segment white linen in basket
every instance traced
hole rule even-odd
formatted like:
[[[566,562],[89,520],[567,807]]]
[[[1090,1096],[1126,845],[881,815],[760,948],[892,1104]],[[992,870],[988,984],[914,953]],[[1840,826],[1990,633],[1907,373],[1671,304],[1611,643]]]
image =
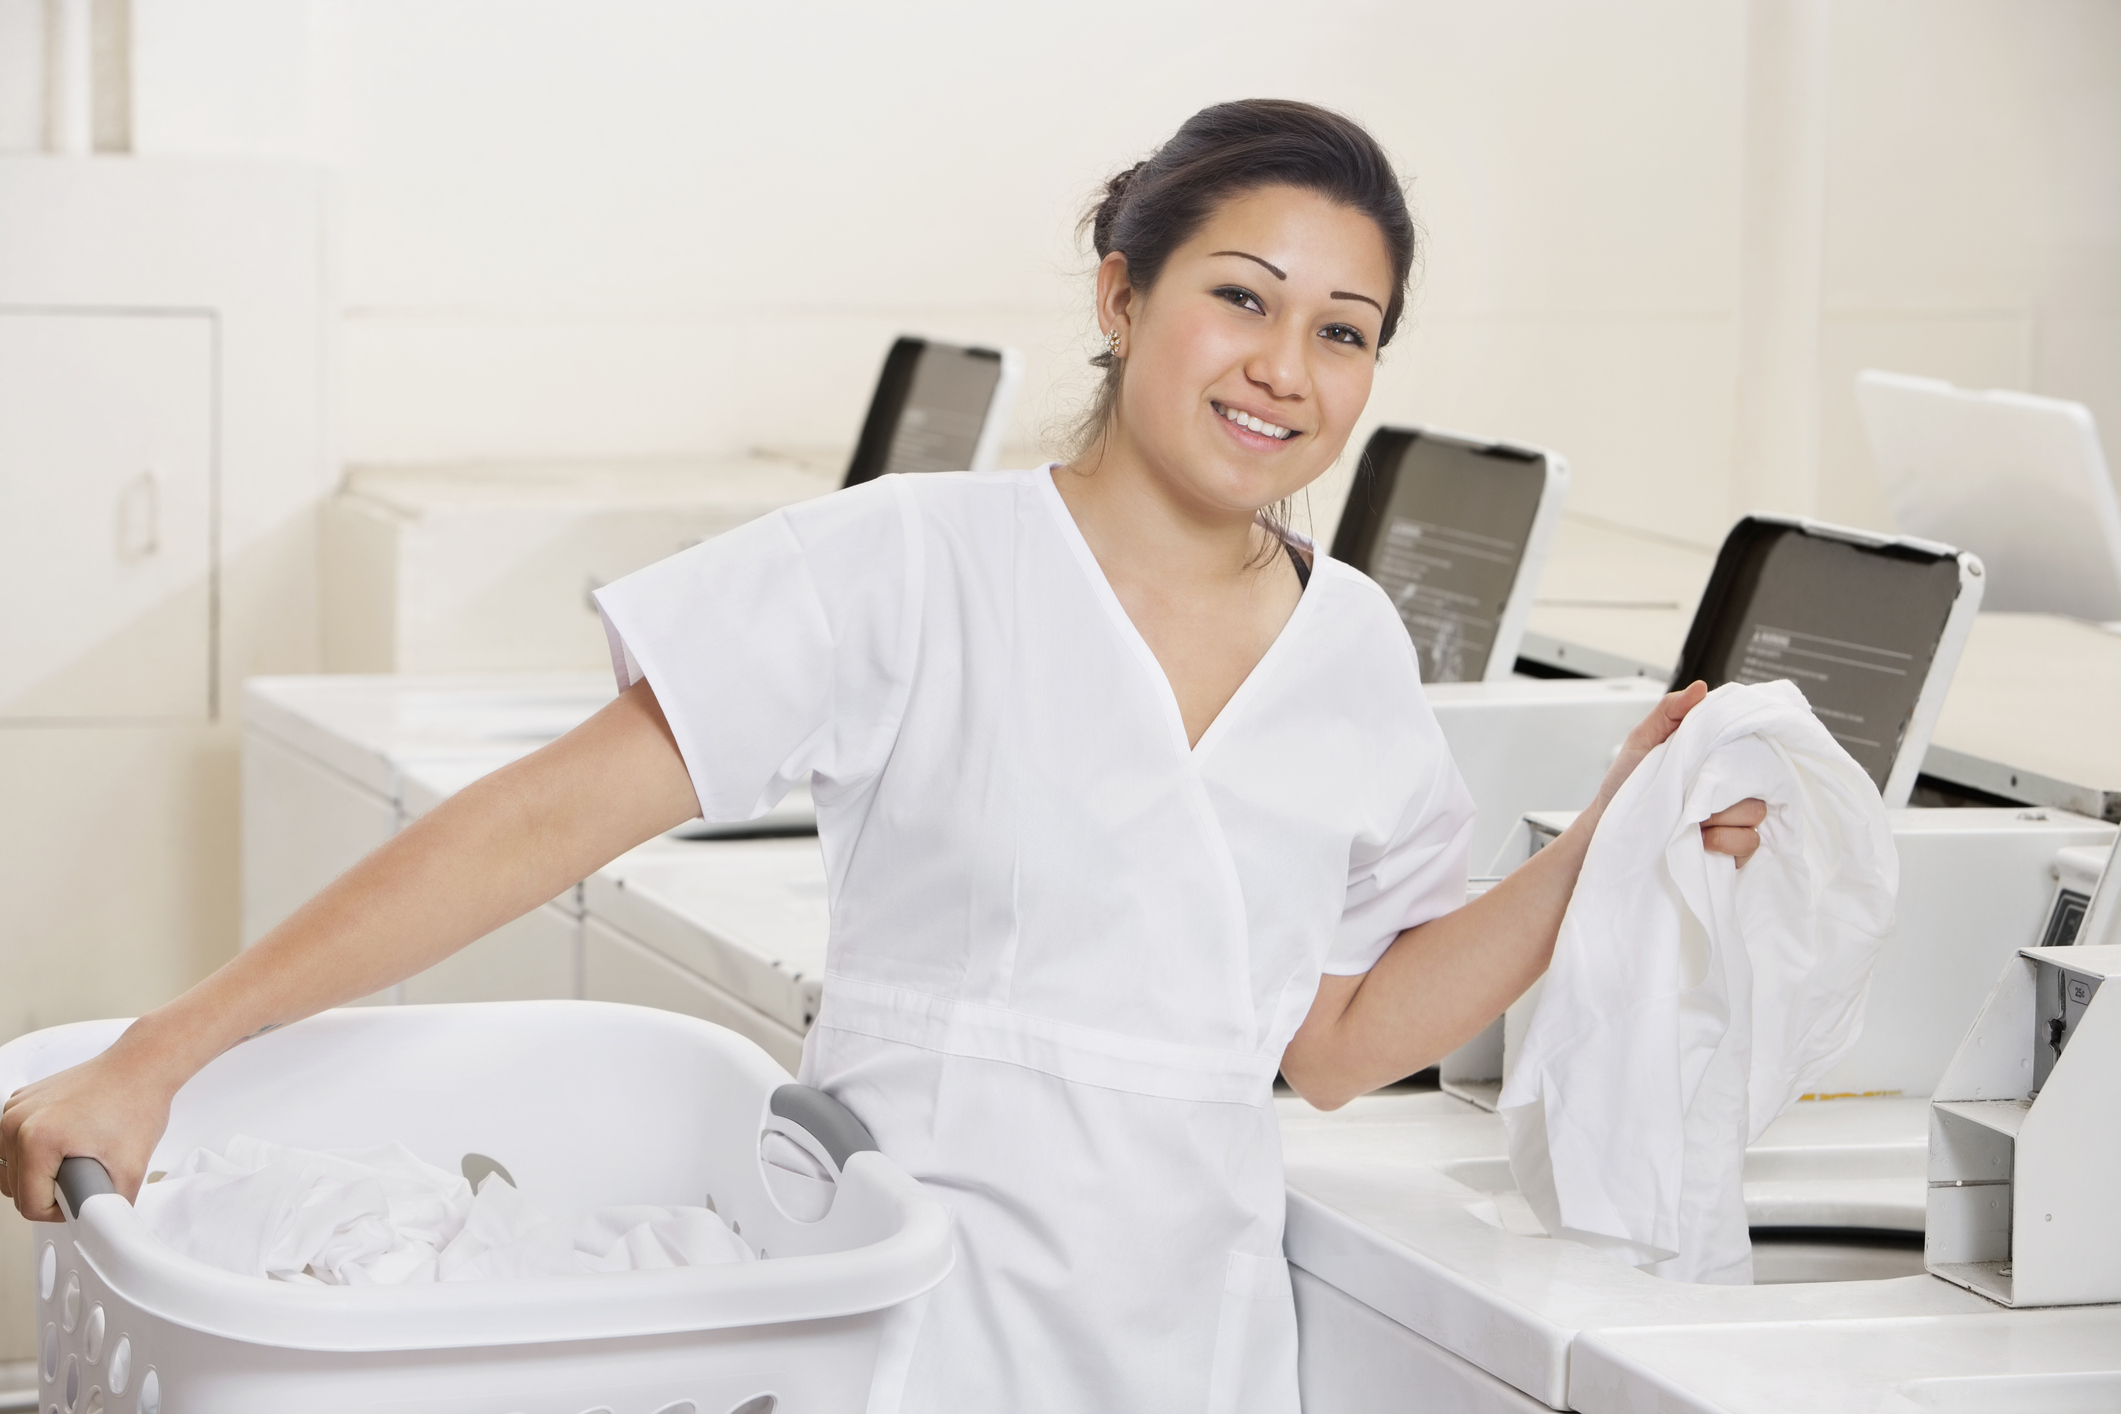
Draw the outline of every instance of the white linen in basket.
[[[475,1193],[463,1177],[430,1165],[397,1143],[367,1150],[323,1152],[289,1148],[238,1134],[221,1153],[198,1148],[161,1179],[143,1187],[136,1206],[151,1232],[176,1251],[223,1270],[284,1281],[345,1285],[505,1279],[750,1261],[754,1253],[714,1212],[703,1207],[618,1206],[598,1209],[574,1220],[552,1219],[496,1174],[485,1177]]]

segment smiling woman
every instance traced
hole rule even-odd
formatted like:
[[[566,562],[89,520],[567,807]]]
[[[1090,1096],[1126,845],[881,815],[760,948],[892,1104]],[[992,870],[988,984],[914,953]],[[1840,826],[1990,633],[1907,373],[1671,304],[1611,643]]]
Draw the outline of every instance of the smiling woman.
[[[1310,1101],[1328,1107],[1426,1066],[1485,1026],[1545,968],[1590,838],[1615,790],[1701,699],[1701,685],[1663,700],[1625,743],[1599,794],[1563,835],[1475,901],[1465,900],[1471,804],[1424,696],[1407,630],[1382,589],[1262,517],[1341,454],[1402,311],[1414,230],[1389,163],[1360,127],[1301,103],[1249,102],[1210,108],[1108,190],[1093,219],[1108,379],[1083,447],[1071,462],[1002,473],[889,476],[777,512],[598,591],[622,691],[614,704],[557,742],[474,785],[409,827],[210,979],[137,1023],[105,1054],[11,1096],[0,1124],[0,1186],[28,1217],[53,1220],[52,1177],[64,1155],[99,1157],[123,1194],[137,1193],[178,1088],[241,1038],[394,984],[550,898],[622,852],[698,814],[718,824],[754,818],[809,781],[830,882],[831,951],[802,1075],[855,1111],[885,1153],[949,1202],[958,1264],[887,1343],[874,1407],[947,1414],[1024,1409],[1295,1414],[1296,1314],[1281,1242],[1285,1198],[1272,1086],[1277,1069]],[[1712,817],[1706,847],[1742,857],[1757,845],[1758,812]]]

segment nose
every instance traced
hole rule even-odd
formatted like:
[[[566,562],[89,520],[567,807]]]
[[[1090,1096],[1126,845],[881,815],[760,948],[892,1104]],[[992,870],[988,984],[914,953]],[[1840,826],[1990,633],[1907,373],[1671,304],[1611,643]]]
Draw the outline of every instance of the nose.
[[[1247,361],[1244,372],[1248,380],[1271,398],[1284,401],[1304,398],[1309,392],[1308,348],[1305,327],[1296,321],[1284,318],[1267,321],[1261,332],[1260,341]]]

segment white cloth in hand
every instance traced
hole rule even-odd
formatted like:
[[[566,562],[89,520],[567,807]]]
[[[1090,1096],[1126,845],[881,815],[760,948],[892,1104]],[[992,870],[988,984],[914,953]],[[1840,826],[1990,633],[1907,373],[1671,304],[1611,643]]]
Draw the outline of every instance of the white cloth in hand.
[[[1893,919],[1899,865],[1878,789],[1819,722],[1790,682],[1718,688],[1632,774],[1599,822],[1524,1036],[1512,1046],[1501,1102],[1517,1184],[1550,1234],[1585,1241],[1672,1280],[1739,1284],[1751,1282],[1751,1251],[1741,1182],[1745,1147],[1857,1042],[1872,966]],[[1702,844],[1700,822],[1749,796],[1768,802],[1760,848],[1743,870]]]
[[[369,1150],[324,1152],[294,1149],[239,1135],[221,1152],[197,1149],[161,1180],[143,1187],[136,1207],[151,1232],[171,1248],[222,1270],[286,1281],[349,1285],[521,1278],[752,1260],[753,1254],[716,1214],[705,1208],[629,1206],[598,1209],[573,1222],[550,1218],[498,1176],[488,1175],[475,1194],[467,1182],[394,1144]]]

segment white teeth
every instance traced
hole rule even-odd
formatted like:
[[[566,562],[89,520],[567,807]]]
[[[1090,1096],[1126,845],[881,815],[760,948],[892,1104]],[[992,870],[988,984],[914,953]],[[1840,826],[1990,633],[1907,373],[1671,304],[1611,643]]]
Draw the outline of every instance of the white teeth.
[[[1224,408],[1221,413],[1226,419],[1251,431],[1280,440],[1285,440],[1293,435],[1291,430],[1263,420],[1235,409]]]

